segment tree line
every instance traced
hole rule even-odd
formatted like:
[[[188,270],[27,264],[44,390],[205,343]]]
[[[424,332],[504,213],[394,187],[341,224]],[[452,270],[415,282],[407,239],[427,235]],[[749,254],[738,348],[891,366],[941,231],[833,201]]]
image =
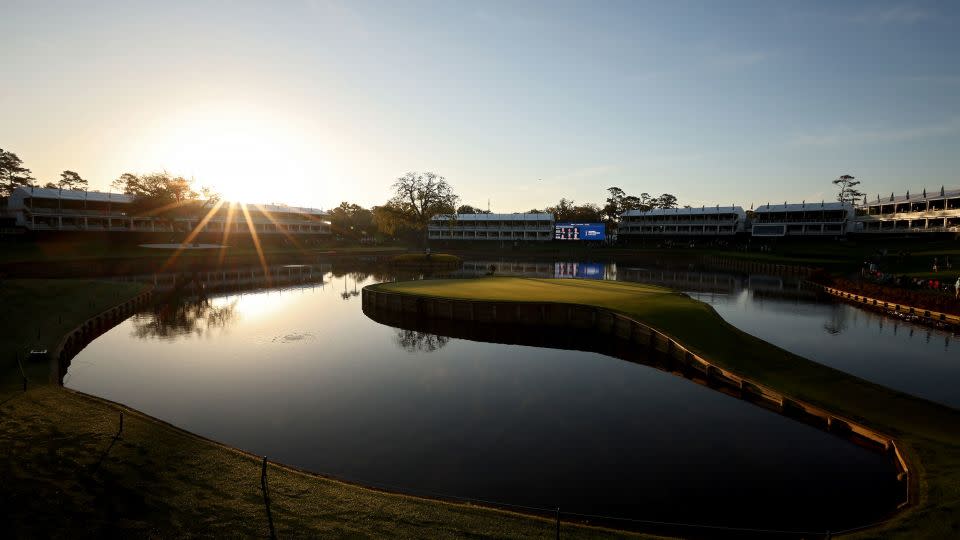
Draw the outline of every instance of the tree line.
[[[392,197],[383,204],[369,208],[345,201],[330,211],[332,230],[340,237],[358,239],[378,237],[425,238],[428,223],[433,216],[491,212],[478,207],[460,203],[460,198],[445,177],[434,172],[409,172],[397,178],[391,186]],[[111,188],[134,197],[135,203],[143,210],[167,209],[188,206],[204,209],[218,203],[220,196],[210,188],[195,189],[193,180],[163,172],[142,174],[125,173],[111,183]],[[608,195],[603,206],[592,203],[576,204],[572,199],[562,198],[555,205],[532,209],[526,213],[550,213],[560,222],[603,222],[612,228],[625,212],[636,210],[670,209],[679,207],[677,197],[667,192],[655,197],[645,192],[630,196],[621,187],[607,187]],[[35,179],[16,154],[0,148],[0,198],[7,197],[18,187],[34,185]],[[831,181],[839,190],[837,200],[844,203],[854,203],[864,195],[858,188],[860,181],[848,174]],[[74,171],[64,170],[57,182],[48,182],[42,187],[67,189],[86,189],[89,182]]]

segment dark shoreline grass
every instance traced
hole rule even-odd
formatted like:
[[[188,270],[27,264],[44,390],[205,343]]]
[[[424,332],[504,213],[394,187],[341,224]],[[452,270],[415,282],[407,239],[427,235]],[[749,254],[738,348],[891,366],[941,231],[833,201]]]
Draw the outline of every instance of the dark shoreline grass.
[[[145,536],[152,537],[267,537],[269,531],[260,483],[260,462],[258,457],[182,430],[124,406],[51,384],[48,363],[28,364],[29,390],[22,392],[19,368],[13,356],[35,346],[52,349],[65,333],[88,318],[143,291],[140,285],[87,280],[7,280],[0,282],[0,304],[5,308],[0,346],[0,432],[0,505],[7,519],[3,527],[11,537]],[[554,520],[484,507],[380,491],[271,463],[268,469],[272,513],[278,537],[507,538],[554,538]],[[614,538],[630,534],[564,522],[562,529],[563,538]],[[116,440],[120,411],[125,411],[123,436]]]
[[[960,411],[886,388],[792,354],[747,334],[727,323],[707,305],[681,294],[649,286],[615,282],[513,278],[486,278],[473,280],[438,280],[379,284],[371,287],[390,292],[454,299],[569,303],[596,306],[626,315],[660,330],[717,365],[764,384],[793,397],[861,422],[894,437],[906,455],[915,480],[913,504],[881,527],[860,533],[865,537],[953,537],[960,533]]]

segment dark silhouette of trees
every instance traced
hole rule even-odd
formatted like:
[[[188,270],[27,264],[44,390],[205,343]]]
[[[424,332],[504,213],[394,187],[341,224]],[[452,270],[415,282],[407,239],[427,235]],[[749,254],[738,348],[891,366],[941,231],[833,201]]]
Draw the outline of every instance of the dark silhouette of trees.
[[[444,336],[411,330],[401,329],[396,329],[395,343],[401,348],[409,352],[433,352],[447,345],[451,338]]]
[[[334,208],[330,211],[330,215],[331,223],[334,234],[354,239],[374,235],[377,230],[373,212],[359,205],[344,201],[338,206]]]
[[[483,209],[469,205],[461,205],[456,209],[456,213],[461,214],[488,214],[493,213],[489,210]]]
[[[845,174],[831,182],[840,189],[836,198],[840,202],[846,204],[854,204],[859,198],[864,197],[864,193],[859,190],[858,186],[861,182],[851,175]]]
[[[4,150],[0,147],[0,197],[9,197],[17,187],[30,185],[34,179],[31,175],[31,171],[22,166],[22,161],[15,153]]]
[[[76,172],[68,170],[64,170],[61,174],[61,178],[57,186],[62,189],[77,190],[86,190],[88,187],[88,181],[84,179]]]
[[[386,204],[373,209],[374,218],[380,231],[393,235],[404,229],[423,233],[421,237],[426,243],[428,222],[435,215],[454,215],[459,198],[444,177],[432,172],[417,173],[409,172],[396,180],[392,187],[394,195]]]

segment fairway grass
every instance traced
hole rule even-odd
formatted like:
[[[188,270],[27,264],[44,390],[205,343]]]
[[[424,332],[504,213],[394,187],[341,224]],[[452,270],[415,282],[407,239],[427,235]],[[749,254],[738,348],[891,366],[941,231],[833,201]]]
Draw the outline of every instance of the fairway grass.
[[[0,346],[0,468],[0,503],[7,537],[269,537],[269,529],[260,482],[261,463],[258,457],[200,437],[118,404],[50,384],[48,363],[25,364],[30,380],[27,392],[22,392],[20,370],[14,355],[36,346],[52,349],[67,332],[87,319],[142,292],[141,285],[83,280],[9,280],[0,282],[0,304],[3,308]],[[554,538],[556,521],[483,507],[383,492],[270,463],[268,470],[272,514],[277,537],[424,538],[494,537],[499,538]],[[562,525],[562,538],[617,538],[628,534],[566,523]],[[125,412],[122,437],[116,439],[120,410]]]
[[[892,436],[906,455],[914,479],[912,505],[882,526],[860,533],[862,537],[943,538],[960,536],[960,411],[889,389],[795,355],[741,331],[724,321],[712,308],[685,295],[659,287],[621,282],[502,277],[467,280],[439,280],[387,283],[369,286],[379,291],[463,300],[570,303],[604,308],[627,316],[663,332],[712,363],[799,400],[816,405]]]

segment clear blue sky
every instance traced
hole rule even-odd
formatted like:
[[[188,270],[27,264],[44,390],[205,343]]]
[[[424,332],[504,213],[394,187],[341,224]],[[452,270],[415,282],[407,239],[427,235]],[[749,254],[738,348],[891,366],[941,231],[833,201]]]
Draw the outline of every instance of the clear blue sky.
[[[0,16],[0,147],[17,153],[42,183],[56,178],[62,169],[74,169],[102,190],[120,173],[167,169],[247,200],[330,207],[344,199],[370,206],[388,199],[391,180],[409,170],[434,170],[446,176],[466,202],[508,212],[543,207],[565,197],[581,202],[602,202],[607,186],[618,185],[630,193],[675,193],[683,204],[752,204],[833,198],[830,180],[846,172],[858,176],[869,195],[960,185],[960,2],[451,2],[137,2],[6,2]]]

